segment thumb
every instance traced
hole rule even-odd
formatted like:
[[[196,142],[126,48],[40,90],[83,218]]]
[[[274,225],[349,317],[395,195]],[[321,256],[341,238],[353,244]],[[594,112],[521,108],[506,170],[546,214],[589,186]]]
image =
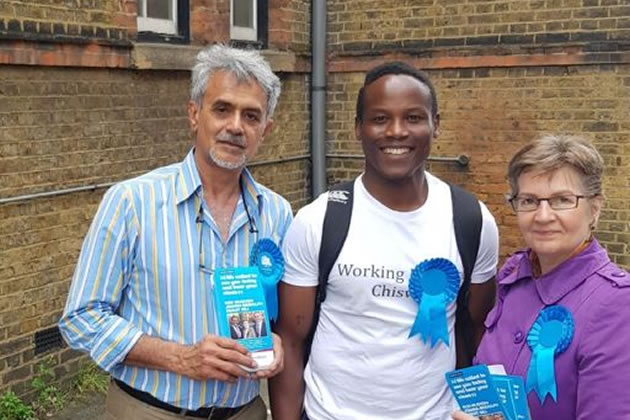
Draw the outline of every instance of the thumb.
[[[476,417],[472,416],[460,411],[454,411],[456,412],[452,413],[452,419],[455,420],[478,420]]]

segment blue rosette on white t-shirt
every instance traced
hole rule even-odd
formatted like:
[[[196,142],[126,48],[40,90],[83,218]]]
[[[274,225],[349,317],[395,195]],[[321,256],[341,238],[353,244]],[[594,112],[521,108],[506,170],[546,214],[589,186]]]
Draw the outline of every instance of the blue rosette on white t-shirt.
[[[271,239],[265,238],[257,241],[254,245],[250,254],[250,265],[258,267],[261,281],[263,286],[269,319],[276,321],[278,314],[277,284],[284,274],[285,266],[285,262],[281,251],[277,245]]]
[[[423,261],[412,270],[409,282],[409,291],[411,296],[419,305],[418,312],[410,332],[409,337],[419,334],[425,344],[430,339],[432,348],[441,340],[449,347],[449,335],[447,325],[447,317],[446,308],[457,296],[460,285],[460,275],[455,265],[446,258],[434,258]]]
[[[554,305],[542,309],[528,334],[527,341],[532,353],[527,375],[526,388],[528,393],[534,389],[542,405],[547,395],[551,395],[553,400],[557,402],[557,389],[554,364],[554,358],[565,351],[569,346],[573,338],[575,329],[573,316],[568,309],[560,305]]]

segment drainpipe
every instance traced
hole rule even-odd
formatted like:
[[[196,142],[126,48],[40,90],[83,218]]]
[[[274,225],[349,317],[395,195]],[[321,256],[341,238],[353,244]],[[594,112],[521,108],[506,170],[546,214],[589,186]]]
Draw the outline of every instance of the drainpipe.
[[[312,179],[312,198],[316,197],[323,192],[327,190],[325,146],[326,132],[326,46],[327,0],[312,0],[312,31],[311,96],[311,143],[312,165],[311,171]]]

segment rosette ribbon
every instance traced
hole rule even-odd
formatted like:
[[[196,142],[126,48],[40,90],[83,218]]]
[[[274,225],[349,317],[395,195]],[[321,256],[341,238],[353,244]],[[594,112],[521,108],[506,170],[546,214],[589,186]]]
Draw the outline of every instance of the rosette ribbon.
[[[250,265],[258,267],[261,281],[264,291],[268,314],[271,320],[276,320],[278,315],[277,284],[284,274],[285,262],[281,251],[277,245],[271,239],[265,238],[257,241],[254,245],[250,254]]]
[[[432,348],[441,340],[449,347],[449,335],[447,325],[446,307],[456,298],[460,285],[460,275],[455,265],[449,260],[442,258],[434,258],[423,261],[412,270],[409,282],[409,291],[411,296],[419,305],[418,312],[410,332],[409,337],[419,334],[425,344],[430,339]]]
[[[528,393],[533,389],[536,393],[542,405],[547,395],[551,395],[553,400],[557,402],[557,389],[554,364],[554,358],[565,351],[569,347],[574,335],[574,320],[570,311],[561,305],[554,305],[542,309],[528,334],[527,341],[532,353],[527,375],[526,388]]]

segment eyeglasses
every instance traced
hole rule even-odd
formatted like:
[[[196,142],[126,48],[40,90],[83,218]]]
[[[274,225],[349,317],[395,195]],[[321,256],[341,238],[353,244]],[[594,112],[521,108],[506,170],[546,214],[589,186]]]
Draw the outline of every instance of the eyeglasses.
[[[510,203],[514,211],[519,212],[531,212],[537,210],[542,201],[547,201],[551,209],[560,211],[574,209],[578,207],[579,203],[579,199],[588,198],[588,196],[571,194],[562,194],[557,196],[541,198],[527,195],[513,197],[508,200]]]

